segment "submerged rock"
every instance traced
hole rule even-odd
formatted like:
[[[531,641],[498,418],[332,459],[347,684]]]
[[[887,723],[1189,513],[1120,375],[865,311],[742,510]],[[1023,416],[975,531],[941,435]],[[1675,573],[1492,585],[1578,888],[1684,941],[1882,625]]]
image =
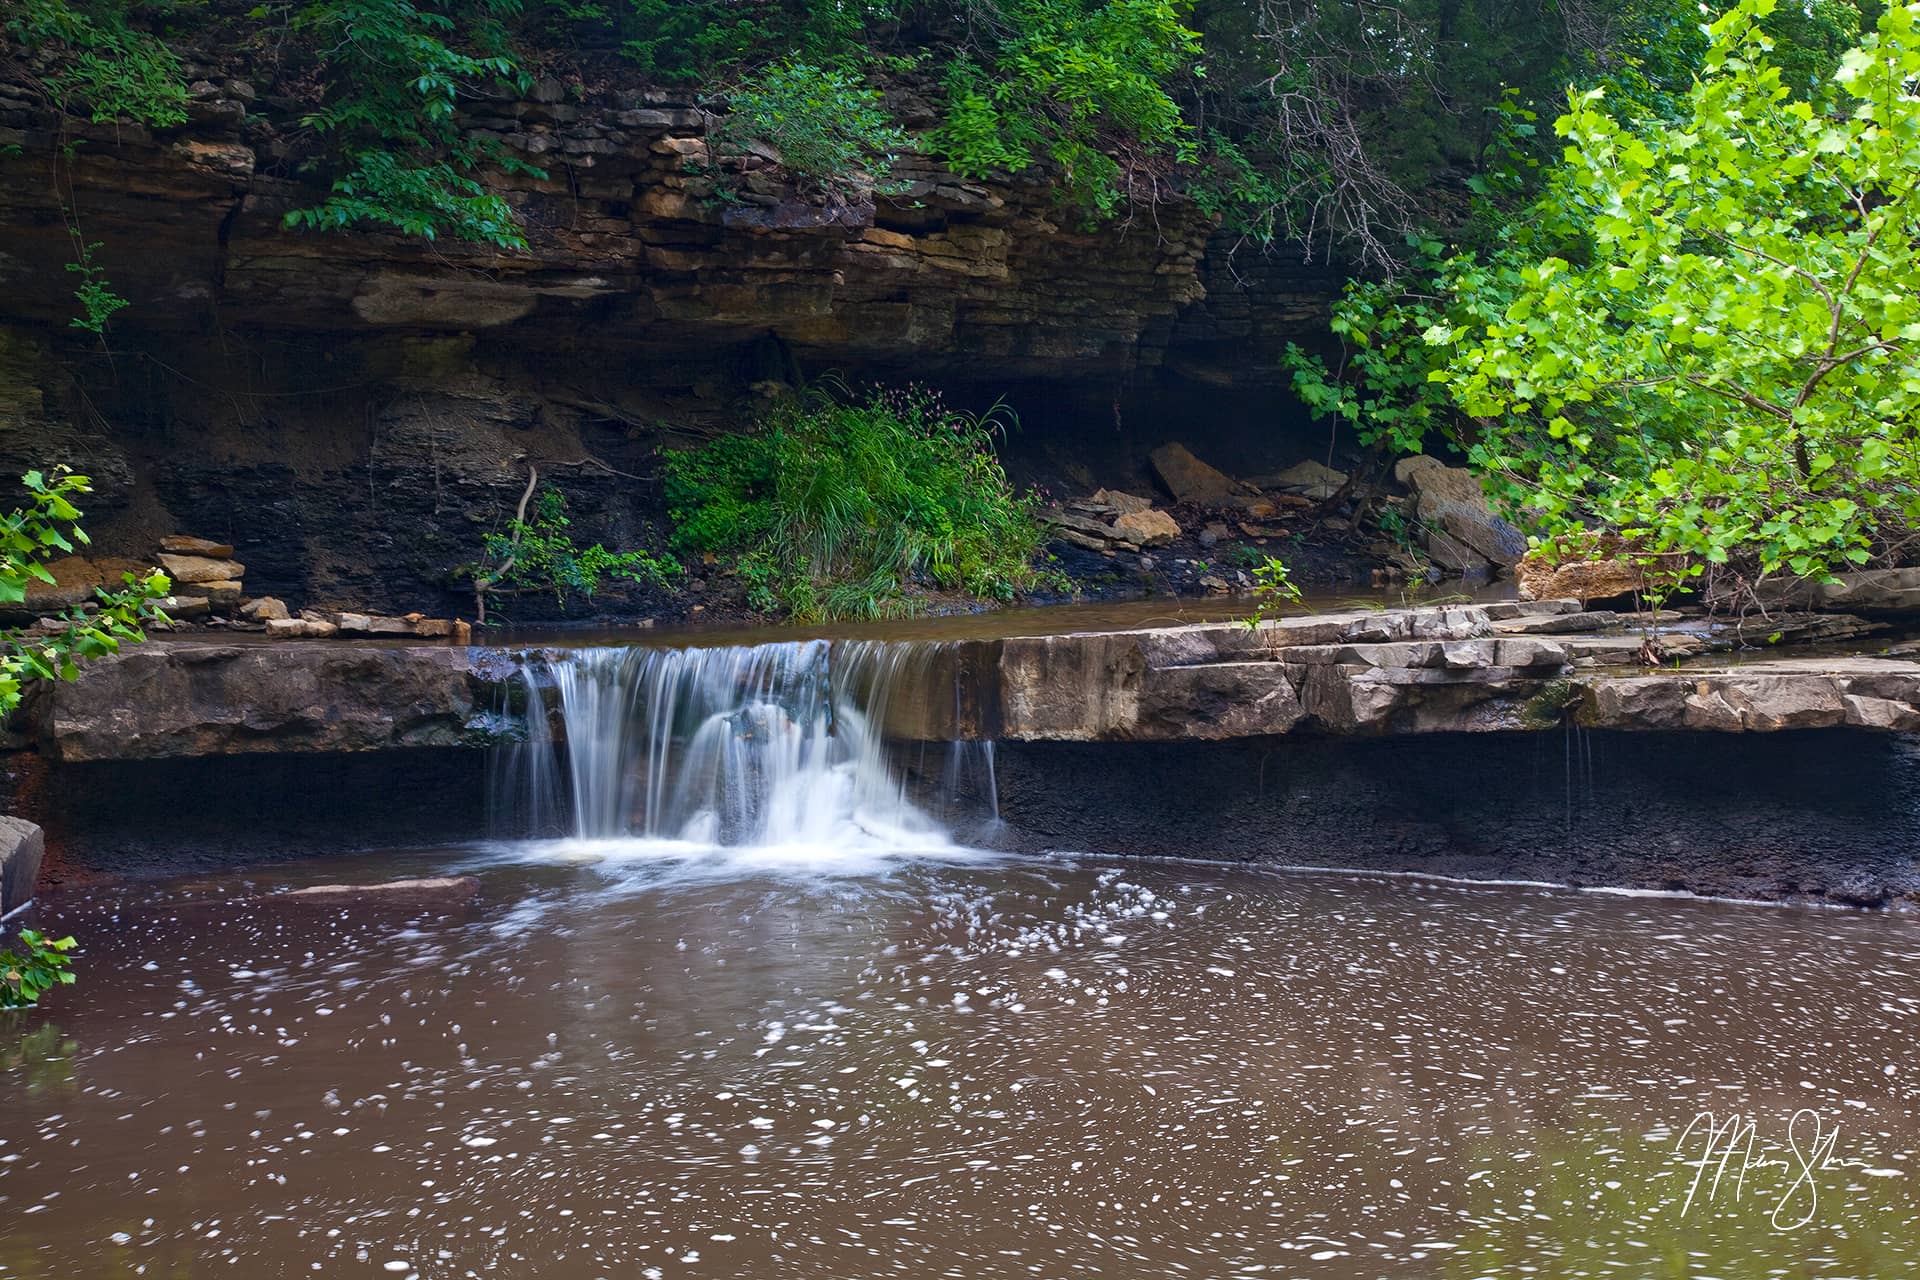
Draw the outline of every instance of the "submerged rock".
[[[469,905],[479,892],[479,880],[472,876],[416,878],[365,884],[336,884],[308,886],[272,897],[269,901],[282,904],[309,904],[327,906],[351,906],[361,904],[383,907],[453,910]]]

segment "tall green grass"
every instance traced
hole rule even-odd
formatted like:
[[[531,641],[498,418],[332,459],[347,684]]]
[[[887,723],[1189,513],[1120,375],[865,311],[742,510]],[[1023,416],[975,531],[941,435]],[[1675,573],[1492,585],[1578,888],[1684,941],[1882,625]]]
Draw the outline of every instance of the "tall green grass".
[[[992,448],[992,436],[1004,426],[1005,414],[972,415],[948,409],[931,390],[877,390],[860,399],[817,392],[797,396],[773,410],[752,433],[728,436],[666,459],[666,490],[678,550],[730,558],[748,588],[748,604],[805,621],[902,616],[917,611],[934,590],[1005,602],[1048,579],[1033,563],[1045,540],[1032,495],[1015,491]]]

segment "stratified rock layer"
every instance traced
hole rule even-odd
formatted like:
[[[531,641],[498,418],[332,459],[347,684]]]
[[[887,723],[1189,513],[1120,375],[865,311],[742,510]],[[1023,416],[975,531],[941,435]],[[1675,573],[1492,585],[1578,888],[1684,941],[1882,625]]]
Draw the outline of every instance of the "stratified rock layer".
[[[1581,612],[1572,600],[1540,604],[1365,610],[1279,619],[1255,627],[1226,623],[953,642],[901,642],[928,646],[925,687],[893,691],[886,703],[885,731],[905,740],[1098,741],[1211,741],[1293,734],[1367,737],[1546,730],[1570,723],[1608,730],[1738,732],[1839,728],[1886,732],[1920,731],[1920,663],[1906,657],[1795,657],[1715,666],[1710,654],[1738,643],[1737,629],[1692,618],[1663,623],[1657,642],[1688,665],[1651,671],[1639,664],[1646,637],[1616,613]],[[68,762],[260,753],[322,753],[490,745],[513,739],[517,726],[500,713],[514,659],[499,649],[336,640],[254,644],[162,640],[87,666],[78,681],[49,689],[40,733],[56,758]],[[1775,616],[1776,635],[1820,640],[1862,634],[1869,625],[1834,615]]]

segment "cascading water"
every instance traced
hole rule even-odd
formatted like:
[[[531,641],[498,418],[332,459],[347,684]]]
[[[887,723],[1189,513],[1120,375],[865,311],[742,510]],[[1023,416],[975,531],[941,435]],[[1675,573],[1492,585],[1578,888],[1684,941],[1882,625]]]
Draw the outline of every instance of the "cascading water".
[[[958,742],[895,752],[881,734],[892,699],[933,697],[938,644],[811,641],[716,648],[590,648],[550,651],[529,659],[521,672],[529,687],[528,741],[508,767],[517,827],[584,841],[670,842],[679,846],[775,848],[824,852],[953,850],[954,823],[996,818],[991,744]],[[924,785],[909,794],[907,756]],[[547,710],[559,720],[564,741],[555,740]]]

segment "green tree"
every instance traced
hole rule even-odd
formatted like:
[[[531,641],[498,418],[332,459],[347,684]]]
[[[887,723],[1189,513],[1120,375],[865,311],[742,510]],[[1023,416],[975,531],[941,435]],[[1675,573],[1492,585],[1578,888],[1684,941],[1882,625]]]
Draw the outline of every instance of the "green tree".
[[[1724,564],[1745,579],[1897,560],[1911,550],[1920,516],[1920,317],[1920,228],[1913,186],[1920,180],[1920,2],[1891,6],[1813,98],[1796,98],[1777,65],[1764,26],[1774,0],[1744,0],[1710,27],[1707,59],[1679,120],[1636,129],[1609,112],[1597,90],[1575,95],[1556,129],[1568,142],[1559,192],[1578,206],[1590,231],[1583,255],[1542,255],[1524,264],[1491,324],[1435,324],[1430,340],[1453,348],[1448,365],[1432,374],[1480,424],[1471,457],[1547,533],[1583,531],[1597,524],[1619,531],[1642,556],[1686,556],[1689,575]]]

